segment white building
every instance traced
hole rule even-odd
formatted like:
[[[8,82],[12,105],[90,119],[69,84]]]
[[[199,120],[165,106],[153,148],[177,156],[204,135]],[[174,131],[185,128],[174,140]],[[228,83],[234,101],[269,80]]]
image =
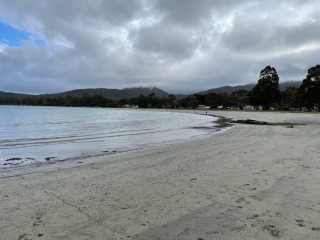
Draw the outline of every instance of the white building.
[[[243,110],[262,110],[262,106],[258,106],[258,107],[250,105],[245,105],[247,106],[244,106]]]
[[[210,106],[200,105],[198,105],[197,109],[210,109]]]

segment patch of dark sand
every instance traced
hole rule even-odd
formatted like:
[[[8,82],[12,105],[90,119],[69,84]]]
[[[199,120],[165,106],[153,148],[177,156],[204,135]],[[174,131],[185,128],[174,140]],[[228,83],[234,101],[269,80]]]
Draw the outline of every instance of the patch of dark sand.
[[[298,125],[297,124],[288,122],[278,122],[272,123],[263,121],[259,121],[250,119],[245,119],[247,120],[232,120],[229,122],[234,123],[246,124],[257,125],[265,125],[278,126],[282,126],[290,128],[293,128],[294,125]]]
[[[18,161],[23,159],[21,158],[11,158],[9,159],[5,160],[7,161]]]

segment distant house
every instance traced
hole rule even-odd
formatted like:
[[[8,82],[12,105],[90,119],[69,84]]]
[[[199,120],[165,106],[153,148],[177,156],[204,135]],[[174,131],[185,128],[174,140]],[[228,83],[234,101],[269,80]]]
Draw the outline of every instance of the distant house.
[[[247,105],[243,107],[243,110],[254,110],[254,106],[248,105]]]
[[[232,107],[228,107],[227,109],[234,110],[240,110],[240,107],[236,106],[230,106]]]
[[[210,109],[210,106],[200,105],[198,105],[197,109]]]
[[[247,106],[244,106],[243,110],[262,110],[263,109],[262,106],[256,106],[258,107],[250,105],[245,105]]]

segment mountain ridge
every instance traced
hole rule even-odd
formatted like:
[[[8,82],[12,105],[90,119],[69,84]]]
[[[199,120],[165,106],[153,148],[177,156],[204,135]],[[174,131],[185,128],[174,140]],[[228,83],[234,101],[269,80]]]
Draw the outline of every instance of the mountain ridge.
[[[78,89],[57,93],[36,95],[32,94],[15,93],[9,92],[0,91],[0,97],[16,97],[20,98],[27,97],[41,97],[74,96],[81,96],[84,94],[89,94],[90,96],[99,95],[114,100],[119,100],[124,98],[128,98],[137,97],[140,95],[146,96],[154,92],[157,97],[168,97],[169,93],[161,89],[154,87],[134,87],[132,88],[125,88],[121,90],[117,89],[100,88],[96,88]],[[229,94],[240,89],[244,89],[248,91],[252,90],[255,84],[251,84],[232,86],[224,86],[203,91],[195,93],[193,94],[198,94],[205,95],[211,92],[220,93],[228,92]],[[297,88],[301,85],[302,81],[289,81],[287,82],[280,83],[280,90],[283,91],[288,87],[297,87]],[[183,94],[175,94],[177,99],[181,99],[188,96]]]
[[[61,97],[70,96],[82,96],[83,94],[87,94],[91,96],[98,95],[114,100],[119,100],[123,98],[128,98],[137,97],[140,95],[146,96],[154,92],[157,97],[166,97],[170,94],[158,88],[154,87],[144,88],[146,87],[136,87],[134,88],[126,88],[121,90],[117,89],[97,88],[77,89],[58,93],[46,94],[35,95],[18,93],[6,92],[0,91],[0,97],[20,97],[18,98],[27,97],[54,97],[63,96]]]
[[[198,94],[205,95],[212,92],[219,93],[223,93],[227,92],[229,94],[235,91],[242,89],[249,91],[251,91],[254,87],[257,84],[251,83],[249,84],[244,85],[228,86],[224,86],[207,90],[195,93],[193,94]],[[280,86],[279,87],[281,91],[283,91],[287,88],[285,87],[294,87],[299,88],[302,83],[302,81],[286,81],[288,82],[279,83]],[[189,95],[180,94],[178,94],[176,95],[177,99],[181,99],[186,97]]]

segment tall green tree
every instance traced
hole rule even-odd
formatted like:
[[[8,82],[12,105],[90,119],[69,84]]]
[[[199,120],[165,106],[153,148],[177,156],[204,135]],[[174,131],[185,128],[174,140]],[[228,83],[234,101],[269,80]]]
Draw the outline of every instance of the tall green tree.
[[[230,94],[229,97],[229,101],[237,104],[238,108],[239,107],[242,111],[245,103],[246,98],[245,100],[245,98],[248,94],[250,92],[244,89],[240,89],[240,90],[235,91]]]
[[[82,106],[87,106],[89,107],[94,105],[93,103],[93,99],[89,94],[85,93],[80,97],[79,101],[80,100],[81,107]]]
[[[198,99],[196,95],[190,95],[178,101],[178,106],[184,108],[190,108],[194,109],[198,107],[199,103],[200,105],[201,103]]]
[[[294,97],[298,89],[299,88],[293,87],[287,87],[286,90],[281,92],[281,106],[282,110],[289,110],[290,107],[292,107],[294,99]]]
[[[268,66],[260,72],[260,77],[258,82],[255,87],[251,90],[250,95],[251,103],[254,105],[261,105],[265,111],[266,110],[267,110],[272,106],[280,103],[281,95],[279,88],[279,78],[275,68]]]
[[[217,93],[212,92],[205,95],[205,104],[211,107],[212,108],[216,108],[220,105],[222,105],[226,102],[225,101],[222,95],[221,94],[217,94]]]
[[[229,101],[229,94],[226,92],[222,92],[224,93],[218,93],[222,98],[222,104],[220,105],[223,105],[226,110],[229,104],[228,99]]]
[[[294,103],[296,106],[301,107],[306,107],[309,109],[314,107],[312,106],[317,106],[319,112],[320,110],[320,65],[318,64],[308,70],[308,73],[302,84],[299,88],[295,96]]]
[[[278,88],[279,88],[279,77],[275,68],[270,66],[266,66],[262,71],[261,69],[259,80],[263,79],[267,79],[271,80],[272,83]]]
[[[170,109],[171,108],[175,108],[176,104],[176,99],[175,95],[171,94],[168,95],[168,101]]]
[[[124,106],[130,103],[129,102],[127,99],[123,98],[122,100],[121,98],[118,102],[118,103],[120,106]]]

